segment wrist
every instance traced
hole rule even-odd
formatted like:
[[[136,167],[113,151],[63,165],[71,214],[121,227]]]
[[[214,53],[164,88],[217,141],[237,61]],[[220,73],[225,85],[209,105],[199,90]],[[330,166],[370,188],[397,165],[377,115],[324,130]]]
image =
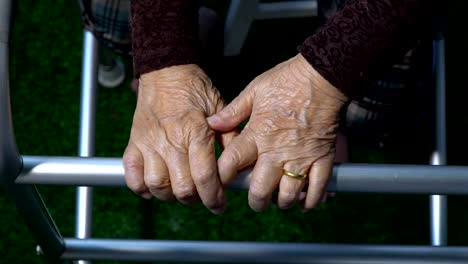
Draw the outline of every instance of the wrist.
[[[195,76],[198,77],[202,77],[206,76],[203,70],[196,64],[185,64],[179,65],[171,66],[145,73],[140,76],[140,81],[145,82],[159,83],[162,82],[171,82],[178,81],[190,78]]]
[[[185,94],[191,94],[198,89],[202,89],[206,86],[210,86],[211,82],[209,78],[199,66],[195,64],[186,64],[182,65],[172,66],[142,74],[140,77],[140,85],[139,90],[146,96],[157,95],[153,92],[157,91],[158,93],[165,92],[172,94],[175,92],[180,95]]]
[[[294,57],[294,60],[297,65],[297,70],[301,72],[305,77],[309,79],[313,86],[313,88],[318,90],[322,93],[328,97],[332,98],[341,102],[344,104],[350,100],[344,93],[334,86],[327,80],[318,72],[314,68],[300,53]]]

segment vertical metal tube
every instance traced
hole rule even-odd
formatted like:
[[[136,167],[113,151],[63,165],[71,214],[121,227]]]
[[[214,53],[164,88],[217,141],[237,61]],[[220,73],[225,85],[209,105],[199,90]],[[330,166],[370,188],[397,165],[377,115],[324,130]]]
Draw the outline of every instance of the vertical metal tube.
[[[0,0],[0,43],[8,44],[9,42],[10,34],[12,25],[13,1],[11,0]]]
[[[442,38],[434,42],[434,56],[436,88],[435,107],[436,125],[435,127],[436,131],[435,135],[436,139],[436,149],[431,160],[431,165],[447,165],[446,156],[447,156],[446,143],[446,107],[445,84],[445,47],[444,39]],[[447,245],[447,195],[430,195],[430,211],[431,245],[436,246],[442,246]]]
[[[96,102],[97,86],[98,52],[98,43],[94,36],[89,31],[84,31],[82,71],[81,88],[81,102],[79,148],[79,156],[84,157],[90,157],[94,155],[95,127]],[[77,193],[76,216],[76,237],[82,239],[91,237],[92,229],[92,215],[93,187],[77,187]],[[77,261],[82,264],[91,263],[87,261]]]
[[[430,211],[431,241],[431,245],[436,246],[442,246],[447,245],[447,195],[430,195]],[[440,155],[436,150],[431,157],[431,165],[440,165]]]
[[[228,12],[226,19],[224,31],[224,38],[225,42],[224,49],[224,56],[234,56],[240,54],[242,47],[244,42],[247,37],[250,27],[251,23],[254,21],[258,6],[259,0],[251,0],[247,1],[237,0],[232,0],[229,7]]]
[[[446,89],[445,84],[446,80],[445,73],[445,43],[444,39],[440,39],[435,41],[434,47],[435,51],[435,59],[436,81],[436,144],[436,148],[439,154],[440,165],[447,165],[446,130]]]
[[[10,0],[0,0],[0,184],[12,182],[18,176],[21,166],[21,159],[16,146],[13,129],[10,103],[9,84],[9,40],[11,24],[12,10],[12,6],[13,2]]]
[[[43,251],[48,257],[56,260],[60,257],[64,250],[64,241],[49,214],[39,194],[34,186],[18,186],[13,183],[15,178],[19,175],[22,165],[22,161],[17,149],[13,130],[9,91],[9,46],[10,34],[12,23],[12,7],[13,1],[9,0],[0,0],[0,184],[4,184],[12,200],[15,204],[18,211],[24,219],[27,225],[41,247]]]

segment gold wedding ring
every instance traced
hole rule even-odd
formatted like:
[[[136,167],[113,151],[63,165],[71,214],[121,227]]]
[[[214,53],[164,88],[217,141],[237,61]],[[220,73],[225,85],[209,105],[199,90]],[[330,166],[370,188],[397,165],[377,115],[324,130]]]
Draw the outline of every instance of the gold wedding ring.
[[[289,177],[301,180],[305,179],[307,176],[307,174],[302,174],[290,172],[284,169],[283,170],[284,175],[289,176]]]

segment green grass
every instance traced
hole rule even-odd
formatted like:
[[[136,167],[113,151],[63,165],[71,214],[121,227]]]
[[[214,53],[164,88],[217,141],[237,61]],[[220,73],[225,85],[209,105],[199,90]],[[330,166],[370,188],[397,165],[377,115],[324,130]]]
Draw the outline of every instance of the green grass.
[[[429,242],[428,227],[428,200],[426,196],[408,195],[340,194],[333,200],[303,215],[295,208],[283,211],[273,207],[260,215],[248,209],[246,192],[228,191],[228,208],[224,215],[214,216],[201,206],[188,207],[177,204],[144,201],[125,189],[96,188],[95,197],[93,237],[118,238],[149,238],[187,240],[219,240],[348,243],[425,244]],[[74,1],[18,1],[18,15],[13,36],[11,63],[11,84],[13,115],[17,144],[23,155],[77,156],[78,135],[82,28],[79,14]],[[255,23],[241,57],[229,60],[223,67],[225,74],[221,74],[219,86],[230,97],[241,89],[251,78],[295,53],[295,48],[315,27],[314,20],[297,20],[287,21],[278,20]],[[113,90],[99,89],[96,140],[96,156],[120,157],[126,145],[136,98],[129,88],[128,79],[125,84]],[[40,257],[35,256],[35,242],[4,191],[0,189],[0,263],[45,263]],[[40,187],[41,192],[63,236],[74,236],[74,205],[75,189],[68,187]],[[407,145],[402,144],[384,149],[354,149],[352,157],[354,161],[364,162],[413,161],[409,158],[418,153],[418,145]],[[468,244],[467,231],[466,197],[450,197],[450,244]],[[467,148],[461,128],[466,127],[467,119],[457,114],[459,110],[455,105],[449,104],[449,113],[454,113],[449,119],[449,136],[454,136],[457,140],[449,141],[449,151],[455,152]],[[448,74],[450,87],[463,84],[462,71],[456,68],[453,75]],[[462,38],[449,42],[448,46],[460,51],[466,41]],[[457,90],[450,93],[451,102],[462,103],[461,92]],[[466,159],[454,155],[452,159],[456,164],[466,164]],[[410,137],[407,142],[418,142],[416,133],[409,133]],[[460,53],[447,52],[449,57],[460,56]]]

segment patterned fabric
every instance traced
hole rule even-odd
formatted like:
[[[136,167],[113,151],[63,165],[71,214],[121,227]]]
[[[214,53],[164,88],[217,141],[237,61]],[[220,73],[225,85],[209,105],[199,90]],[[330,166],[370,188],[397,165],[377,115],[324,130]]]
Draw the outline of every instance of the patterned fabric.
[[[416,0],[348,0],[343,8],[328,20],[324,26],[315,34],[307,39],[298,49],[301,53],[314,67],[320,74],[336,87],[351,97],[362,94],[365,84],[395,58],[401,58],[409,48],[413,48],[417,40],[425,35],[430,35],[432,30],[431,25],[432,1]]]
[[[319,9],[326,23],[317,33],[306,40],[299,48],[304,57],[329,81],[344,92],[351,96],[362,94],[369,81],[392,59],[400,57],[415,44],[417,39],[431,30],[431,6],[432,1],[414,0],[319,0]],[[199,1],[191,0],[136,0],[131,3],[132,14],[134,65],[136,78],[142,73],[174,65],[200,62],[200,46],[198,36],[198,13]],[[130,50],[131,37],[129,22],[129,10],[130,0],[79,0],[86,27],[100,39],[104,45],[119,51],[126,52]]]
[[[355,139],[361,139],[362,143],[374,145],[381,145],[385,142],[392,139],[399,127],[409,127],[408,123],[415,124],[419,112],[429,109],[421,104],[417,108],[416,106],[422,92],[427,94],[428,90],[427,83],[432,81],[426,77],[430,75],[431,69],[422,65],[431,65],[431,51],[418,42],[415,48],[407,51],[405,55],[400,58],[396,57],[393,60],[393,66],[387,66],[377,75],[370,79],[368,83],[363,83],[359,89],[361,96],[353,98],[346,109],[343,111],[342,124],[342,131]],[[337,13],[344,8],[346,0],[319,0],[319,17],[322,23],[326,23],[330,19]],[[431,38],[424,42],[425,46],[431,43]],[[424,92],[421,86],[426,86]]]
[[[134,0],[131,6],[133,38],[134,71],[136,77],[144,73],[174,65],[197,63],[201,60],[201,55],[198,30],[198,13],[199,5],[198,1],[192,0],[173,0],[169,1],[159,0]]]
[[[101,44],[115,51],[128,54],[131,50],[131,38],[130,15],[130,0],[78,0],[81,9],[82,19],[86,28],[91,32],[99,39]]]

